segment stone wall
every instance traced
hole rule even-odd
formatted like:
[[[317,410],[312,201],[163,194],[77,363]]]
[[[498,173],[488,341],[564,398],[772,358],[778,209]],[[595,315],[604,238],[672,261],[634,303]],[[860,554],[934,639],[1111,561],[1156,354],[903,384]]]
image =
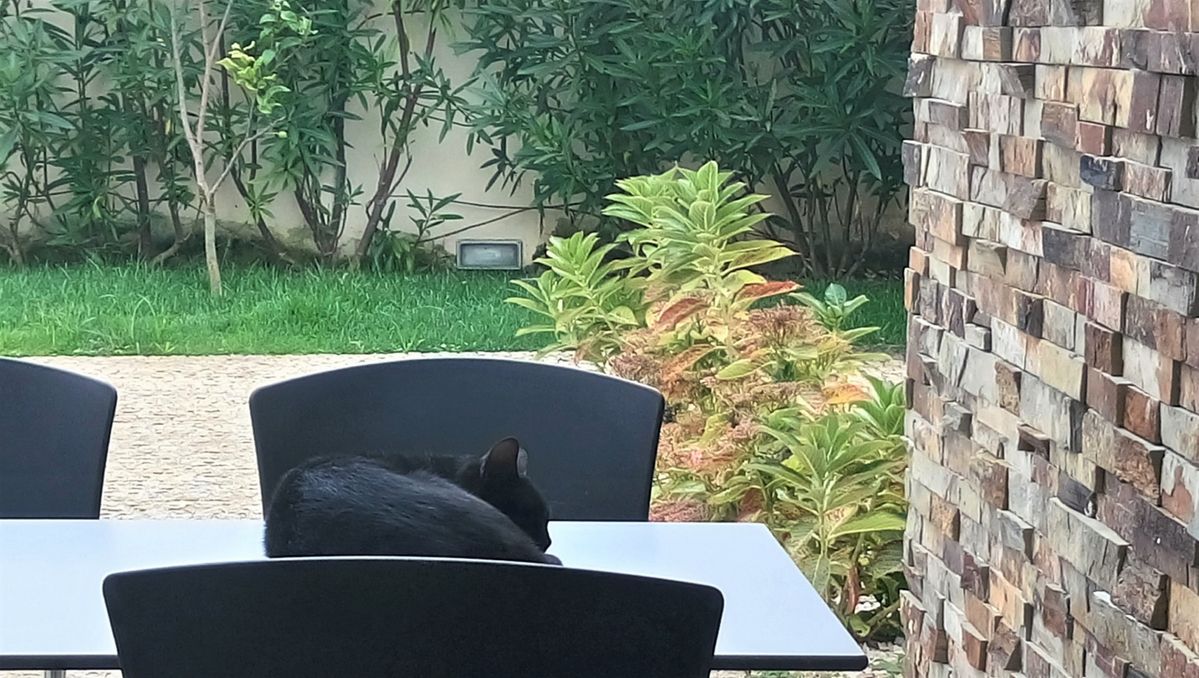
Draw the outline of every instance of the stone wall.
[[[1144,676],[1199,677],[1199,414],[1199,142],[1196,138],[1196,72],[1199,62],[1199,3],[1194,0],[919,0],[908,85],[918,122],[903,154],[917,240],[907,273],[909,432],[912,442],[907,567],[911,589],[903,601],[910,675]]]

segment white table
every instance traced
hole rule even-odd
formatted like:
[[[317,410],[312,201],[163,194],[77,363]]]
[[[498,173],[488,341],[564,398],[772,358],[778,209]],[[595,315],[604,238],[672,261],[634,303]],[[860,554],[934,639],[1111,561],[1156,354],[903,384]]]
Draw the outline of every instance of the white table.
[[[47,669],[51,671],[119,668],[101,590],[103,577],[113,572],[175,565],[264,559],[260,520],[0,520],[0,670]],[[689,581],[716,586],[724,595],[725,607],[712,668],[736,670],[853,670],[866,668],[866,656],[765,527],[757,524],[556,522],[551,524],[552,552],[568,566]]]

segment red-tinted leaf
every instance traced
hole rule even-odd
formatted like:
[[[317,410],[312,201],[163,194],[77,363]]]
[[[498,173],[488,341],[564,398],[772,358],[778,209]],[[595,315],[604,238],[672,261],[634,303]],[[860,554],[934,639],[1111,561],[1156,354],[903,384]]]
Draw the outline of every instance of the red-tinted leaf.
[[[664,330],[672,329],[687,319],[706,309],[708,305],[706,301],[695,297],[685,297],[666,307],[659,315],[654,325],[655,329]]]
[[[773,281],[764,283],[744,286],[738,293],[736,298],[740,301],[751,301],[780,295],[792,292],[800,288],[799,284],[793,281]]]

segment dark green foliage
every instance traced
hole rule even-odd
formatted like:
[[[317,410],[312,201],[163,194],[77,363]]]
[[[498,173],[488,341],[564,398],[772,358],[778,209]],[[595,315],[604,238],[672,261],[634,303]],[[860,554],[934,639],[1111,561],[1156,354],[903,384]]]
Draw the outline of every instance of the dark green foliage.
[[[771,230],[794,241],[808,273],[839,276],[857,271],[876,242],[883,211],[898,195],[902,184],[899,150],[910,107],[897,90],[911,39],[912,0],[604,0],[492,0],[470,12],[464,49],[480,53],[480,104],[474,109],[477,139],[493,145],[495,180],[513,185],[531,179],[537,204],[565,203],[576,226],[596,223],[609,232],[620,224],[600,217],[602,202],[618,178],[658,172],[671,163],[713,158],[753,186],[767,187],[783,202],[782,216],[771,221]]]
[[[314,0],[295,6],[279,0],[235,0],[226,31],[215,48],[222,59],[208,104],[202,151],[213,179],[229,166],[228,177],[247,205],[247,220],[255,224],[265,253],[274,261],[294,260],[272,233],[272,204],[294,200],[319,260],[332,261],[344,253],[340,247],[350,213],[358,210],[366,216],[367,232],[351,259],[367,259],[374,234],[392,229],[391,218],[406,192],[402,185],[415,159],[408,153],[411,136],[418,128],[439,124],[443,134],[461,119],[461,86],[450,82],[433,54],[450,28],[450,13],[465,0]],[[0,204],[9,216],[0,243],[9,260],[21,265],[32,241],[56,249],[84,250],[106,256],[117,250],[133,250],[160,263],[181,250],[199,199],[189,184],[194,162],[178,121],[178,91],[171,53],[171,11],[179,10],[183,86],[197,118],[204,53],[197,17],[176,0],[54,0],[39,10],[0,0],[0,161],[4,166]],[[356,110],[377,121],[383,150],[378,174],[366,186],[349,181],[346,124],[361,120]],[[155,245],[152,224],[156,215],[168,215],[175,239],[165,251]],[[216,2],[208,35],[214,35],[225,3]],[[430,248],[423,232],[417,244]]]

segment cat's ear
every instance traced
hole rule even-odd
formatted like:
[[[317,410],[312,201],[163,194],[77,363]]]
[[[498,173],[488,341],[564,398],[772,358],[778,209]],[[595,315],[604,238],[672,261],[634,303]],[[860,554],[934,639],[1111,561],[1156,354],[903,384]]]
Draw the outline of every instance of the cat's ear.
[[[527,477],[527,453],[521,446],[518,440],[514,438],[507,438],[495,444],[483,457],[481,465],[481,473],[484,479],[510,480]]]

